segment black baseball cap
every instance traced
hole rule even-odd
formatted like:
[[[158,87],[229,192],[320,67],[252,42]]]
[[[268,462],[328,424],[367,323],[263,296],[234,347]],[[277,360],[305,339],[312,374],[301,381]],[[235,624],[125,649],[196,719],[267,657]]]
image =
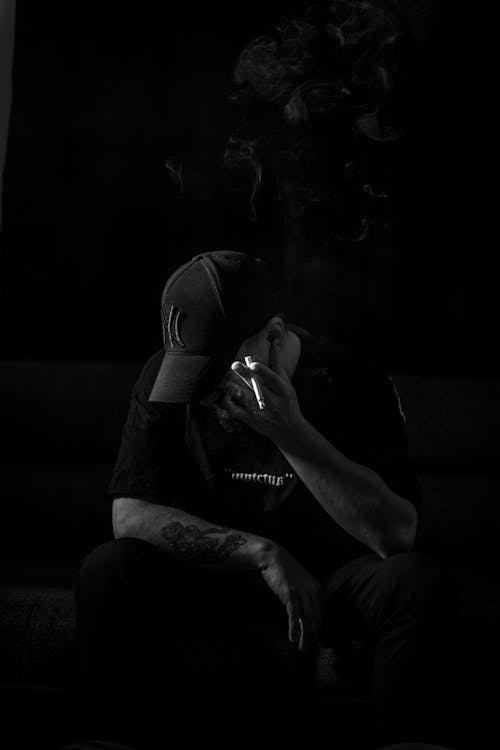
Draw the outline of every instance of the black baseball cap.
[[[161,314],[165,354],[149,398],[150,402],[183,403],[199,400],[211,392],[221,381],[229,369],[242,341],[260,330],[270,317],[280,312],[280,296],[269,265],[261,259],[241,252],[229,251],[214,251],[198,254],[174,271],[165,284],[161,299]]]

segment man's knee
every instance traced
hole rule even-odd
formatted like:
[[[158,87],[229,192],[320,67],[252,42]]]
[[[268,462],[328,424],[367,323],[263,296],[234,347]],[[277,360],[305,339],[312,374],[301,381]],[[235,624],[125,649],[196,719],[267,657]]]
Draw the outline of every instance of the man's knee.
[[[394,555],[385,559],[380,562],[377,578],[383,589],[397,601],[411,602],[418,608],[446,609],[450,615],[458,608],[458,588],[454,574],[439,559],[427,554],[418,552],[408,552]]]
[[[119,538],[102,544],[90,552],[84,559],[79,570],[77,584],[77,594],[84,592],[97,586],[102,590],[124,582],[130,569],[138,565],[148,552],[151,545],[141,540],[133,538]]]
[[[380,576],[393,582],[411,586],[422,584],[438,585],[447,584],[453,585],[454,576],[441,560],[429,554],[412,551],[389,556],[380,562]]]

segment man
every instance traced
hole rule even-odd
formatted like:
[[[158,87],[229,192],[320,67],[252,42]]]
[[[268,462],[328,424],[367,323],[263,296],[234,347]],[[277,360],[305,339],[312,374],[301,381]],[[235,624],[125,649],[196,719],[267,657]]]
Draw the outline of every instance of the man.
[[[92,552],[81,567],[78,594],[79,661],[83,683],[108,694],[148,693],[146,704],[181,691],[168,674],[181,644],[169,641],[173,621],[183,620],[211,633],[229,623],[231,632],[245,632],[244,621],[255,618],[269,623],[270,633],[280,629],[298,655],[312,654],[317,643],[333,643],[340,633],[360,633],[372,651],[372,698],[374,729],[380,740],[434,740],[443,726],[443,693],[448,697],[456,634],[456,603],[451,579],[434,560],[412,551],[417,530],[418,484],[407,455],[404,415],[391,381],[358,356],[341,351],[296,326],[285,323],[269,269],[263,261],[237,252],[200,253],[173,273],[165,285],[161,302],[164,348],[147,362],[134,389],[110,489],[115,540]],[[271,659],[262,659],[261,644],[241,642],[241,651],[252,655],[240,670],[240,685],[252,676],[275,695],[287,690],[291,672],[277,689]],[[226,665],[214,690],[236,677]]]

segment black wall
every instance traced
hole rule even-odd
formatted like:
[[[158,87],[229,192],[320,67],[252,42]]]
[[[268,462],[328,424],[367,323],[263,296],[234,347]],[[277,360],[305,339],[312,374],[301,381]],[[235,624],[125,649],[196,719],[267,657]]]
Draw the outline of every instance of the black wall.
[[[201,8],[188,4],[18,4],[12,113],[4,187],[4,220],[0,240],[2,358],[141,361],[161,345],[159,299],[165,279],[174,267],[201,249],[234,248],[273,258],[283,252],[285,226],[282,204],[264,190],[258,204],[259,220],[251,220],[245,191],[227,191],[217,181],[222,150],[236,123],[228,97],[232,68],[244,44],[255,34],[271,32],[289,6],[278,2],[215,4]],[[500,375],[490,335],[498,316],[493,249],[481,246],[478,113],[480,109],[475,56],[461,11],[443,2],[431,4],[421,74],[423,82],[416,93],[399,163],[399,221],[389,253],[369,258],[357,252],[333,267],[314,256],[305,259],[295,314],[308,326],[358,341],[375,341],[393,370],[466,375]],[[182,158],[187,181],[181,198],[164,163]]]

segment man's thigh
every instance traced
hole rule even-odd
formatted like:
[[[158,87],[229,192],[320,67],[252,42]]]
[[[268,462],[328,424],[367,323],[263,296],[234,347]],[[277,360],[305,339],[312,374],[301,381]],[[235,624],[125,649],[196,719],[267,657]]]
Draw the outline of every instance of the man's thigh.
[[[235,673],[258,671],[267,662],[270,668],[277,659],[286,660],[287,615],[284,608],[257,571],[225,571],[188,566],[150,544],[140,540],[123,538],[104,545],[91,553],[83,564],[80,576],[78,602],[81,659],[84,671],[93,663],[107,663],[123,666],[149,672],[152,664],[160,678],[173,673],[218,674],[229,668]]]
[[[324,582],[325,602],[325,635],[326,641],[334,633],[348,633],[375,639],[387,626],[390,619],[412,616],[420,626],[420,631],[433,630],[440,625],[454,627],[458,614],[458,592],[455,576],[438,558],[417,552],[407,552],[393,555],[384,559],[373,553],[352,560],[335,570]]]
[[[231,571],[203,568],[186,564],[148,542],[133,538],[121,538],[102,545],[90,553],[84,561],[80,570],[77,594],[79,610],[91,609],[94,602],[102,606],[128,600],[141,604],[146,612],[155,611],[159,616],[163,610],[170,622],[190,616],[199,620],[246,621],[263,617],[267,619],[280,619],[282,606],[267,586],[258,571]]]

